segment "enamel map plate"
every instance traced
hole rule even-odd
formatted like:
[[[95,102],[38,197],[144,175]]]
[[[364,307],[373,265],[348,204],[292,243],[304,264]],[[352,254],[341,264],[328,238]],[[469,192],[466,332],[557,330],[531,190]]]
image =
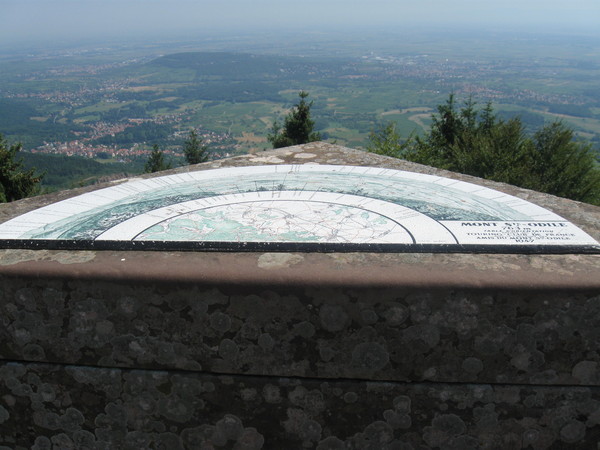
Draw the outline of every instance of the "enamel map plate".
[[[443,177],[373,167],[313,165],[275,165],[206,170],[133,181],[91,192],[43,207],[0,224],[0,248],[161,250],[301,251],[379,251],[402,252],[598,253],[600,249],[598,242],[573,224],[552,212],[524,200],[484,187]]]

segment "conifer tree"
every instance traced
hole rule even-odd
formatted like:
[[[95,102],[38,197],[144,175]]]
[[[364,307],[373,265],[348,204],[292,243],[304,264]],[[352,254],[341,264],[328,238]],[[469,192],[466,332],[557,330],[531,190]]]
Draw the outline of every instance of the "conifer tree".
[[[183,150],[185,158],[188,164],[195,164],[202,163],[208,161],[208,146],[203,144],[202,140],[197,134],[196,130],[192,129],[184,143]]]
[[[152,173],[169,169],[171,168],[171,163],[166,161],[162,150],[160,150],[159,145],[155,144],[151,153],[145,165],[144,170],[145,173]]]
[[[320,140],[321,138],[320,134],[313,131],[315,123],[311,118],[310,110],[314,102],[307,102],[306,98],[310,95],[306,92],[302,90],[299,94],[300,100],[292,109],[286,117],[284,121],[283,128],[276,120],[273,124],[271,133],[269,133],[267,138],[274,148],[280,148],[294,145],[298,145]]]

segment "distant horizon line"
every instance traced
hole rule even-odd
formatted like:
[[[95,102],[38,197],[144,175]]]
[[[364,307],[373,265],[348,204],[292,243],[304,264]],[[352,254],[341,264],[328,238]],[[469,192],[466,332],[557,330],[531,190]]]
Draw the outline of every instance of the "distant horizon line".
[[[466,34],[473,33],[495,35],[515,34],[542,37],[558,36],[600,39],[600,30],[595,27],[577,27],[567,26],[556,28],[516,25],[510,27],[497,25],[492,27],[484,24],[435,24],[412,23],[398,26],[386,25],[365,25],[361,27],[354,25],[342,26],[344,25],[332,26],[326,30],[316,27],[253,28],[234,27],[200,31],[194,30],[167,31],[160,33],[125,32],[120,34],[101,34],[95,33],[84,36],[57,36],[49,40],[48,35],[31,36],[27,39],[11,39],[0,34],[0,51],[56,49],[79,48],[94,45],[121,45],[158,44],[195,42],[199,39],[219,40],[256,35],[268,36],[274,34],[283,36],[295,35],[296,42],[304,40],[314,40],[316,35],[326,36],[351,33],[353,38],[361,39],[360,32],[401,35],[407,33],[417,33],[422,36],[450,33],[455,34]],[[298,32],[306,33],[305,37],[297,36]]]

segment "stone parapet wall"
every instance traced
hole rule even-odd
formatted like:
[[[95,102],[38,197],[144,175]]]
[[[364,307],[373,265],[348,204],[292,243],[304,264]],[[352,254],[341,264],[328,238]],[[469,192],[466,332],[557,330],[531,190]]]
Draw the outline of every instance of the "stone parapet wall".
[[[590,448],[600,437],[600,379],[598,347],[600,297],[598,292],[373,288],[252,286],[203,286],[78,280],[2,278],[0,299],[1,335],[0,353],[1,443],[11,448],[26,448],[35,441],[41,449],[50,441],[59,447],[88,448],[201,448],[200,442],[223,448],[412,448],[486,448],[567,448]]]

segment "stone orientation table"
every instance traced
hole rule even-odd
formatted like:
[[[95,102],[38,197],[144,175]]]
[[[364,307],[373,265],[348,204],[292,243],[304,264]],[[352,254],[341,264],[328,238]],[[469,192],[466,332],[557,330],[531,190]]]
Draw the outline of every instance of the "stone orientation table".
[[[597,448],[600,434],[600,208],[531,191],[324,143],[314,143],[184,167],[146,176],[32,198],[0,206],[0,448],[345,449]],[[232,175],[233,188],[213,174]],[[441,188],[429,192],[431,181]]]

